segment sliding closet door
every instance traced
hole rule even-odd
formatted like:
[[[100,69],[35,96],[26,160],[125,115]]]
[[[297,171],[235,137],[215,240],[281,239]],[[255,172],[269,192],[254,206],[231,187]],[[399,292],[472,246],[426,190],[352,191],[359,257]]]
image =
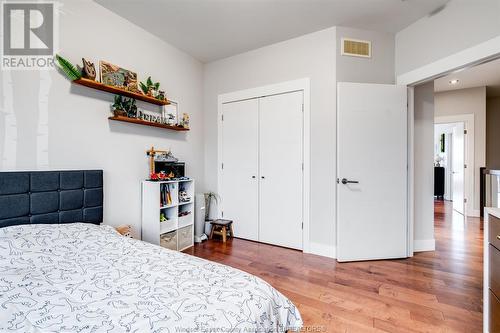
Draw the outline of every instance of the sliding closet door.
[[[303,183],[302,157],[303,153],[302,145],[303,139],[303,93],[301,91],[260,98],[259,119],[260,145],[260,200],[259,241],[297,249],[302,249]]]
[[[224,218],[234,220],[234,231],[236,237],[254,240],[258,240],[258,117],[258,99],[228,103],[223,105],[222,140],[222,158],[223,162],[222,177],[222,194]]]

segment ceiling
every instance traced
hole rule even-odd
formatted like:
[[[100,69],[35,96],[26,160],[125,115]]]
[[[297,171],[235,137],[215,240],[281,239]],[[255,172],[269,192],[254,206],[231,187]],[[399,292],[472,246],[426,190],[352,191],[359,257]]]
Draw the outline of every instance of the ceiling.
[[[436,92],[462,89],[469,88],[487,86],[487,97],[500,97],[500,59],[497,60],[491,61],[480,65],[457,72],[435,80],[434,83]],[[450,81],[456,79],[460,80],[454,85],[450,84]]]
[[[133,0],[93,0],[101,5],[141,27],[203,62],[208,62],[219,59],[334,26],[340,26],[394,33],[443,6],[449,0],[151,0],[147,1]]]

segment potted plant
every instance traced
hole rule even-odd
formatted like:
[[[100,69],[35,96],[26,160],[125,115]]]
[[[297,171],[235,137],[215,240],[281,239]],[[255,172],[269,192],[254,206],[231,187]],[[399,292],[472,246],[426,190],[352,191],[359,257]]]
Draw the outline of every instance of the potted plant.
[[[137,111],[136,100],[132,98],[127,99],[119,95],[115,95],[114,102],[112,106],[113,110],[115,116],[119,116],[135,118],[137,115]]]
[[[131,118],[135,118],[137,115],[137,111],[136,100],[132,98],[128,99],[125,99],[124,97],[124,101],[123,103],[124,109],[127,114],[127,116]]]
[[[114,116],[121,116],[126,117],[127,115],[127,113],[125,109],[124,100],[122,96],[118,95],[116,95],[114,99],[114,102],[112,106],[113,110]]]
[[[153,82],[150,75],[146,81],[146,83],[140,82],[140,87],[143,93],[148,96],[157,98],[158,96],[158,92],[160,84],[159,82],[153,83]],[[164,97],[164,92],[163,95]]]
[[[82,73],[71,63],[66,59],[57,54],[56,55],[55,57],[59,66],[59,67],[68,78],[73,81],[76,80],[80,79],[82,77]]]

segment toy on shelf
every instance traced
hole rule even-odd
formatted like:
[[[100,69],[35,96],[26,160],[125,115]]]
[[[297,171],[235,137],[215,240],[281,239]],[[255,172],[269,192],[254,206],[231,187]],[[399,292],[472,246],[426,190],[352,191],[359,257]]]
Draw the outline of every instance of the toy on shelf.
[[[182,202],[190,202],[191,200],[191,198],[190,198],[185,190],[180,190],[179,193],[179,201]]]
[[[150,150],[146,151],[147,156],[149,156],[150,161],[150,175],[156,174],[155,173],[155,161],[173,162],[177,162],[178,160],[179,159],[175,158],[170,150],[155,150],[153,145]],[[151,177],[152,180],[157,180],[159,179],[154,179]],[[169,178],[173,178],[175,176],[173,176]]]
[[[163,173],[165,172],[161,172],[159,173],[151,173],[150,176],[150,180],[153,181],[167,181],[172,179],[176,176],[171,172],[169,174]]]

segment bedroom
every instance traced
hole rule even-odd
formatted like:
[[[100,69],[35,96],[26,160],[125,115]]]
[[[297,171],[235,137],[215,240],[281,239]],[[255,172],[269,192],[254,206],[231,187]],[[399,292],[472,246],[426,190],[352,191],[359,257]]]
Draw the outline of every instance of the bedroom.
[[[428,206],[420,206],[414,197],[432,198],[432,193],[411,191],[411,183],[384,182],[383,189],[392,190],[392,186],[408,186],[408,202],[417,202],[413,209],[425,218],[408,221],[398,232],[398,255],[383,253],[377,258],[406,257],[410,259],[341,263],[342,243],[349,245],[352,234],[341,235],[340,205],[363,221],[369,211],[338,201],[349,184],[337,184],[337,178],[356,181],[361,179],[337,172],[361,164],[360,172],[377,165],[355,157],[349,165],[340,165],[338,143],[339,116],[337,86],[339,82],[374,84],[413,86],[432,77],[494,57],[500,52],[497,39],[500,32],[498,1],[487,0],[470,3],[466,1],[274,1],[69,1],[54,2],[51,56],[36,54],[39,59],[53,59],[55,53],[82,67],[82,57],[94,64],[99,82],[101,60],[137,74],[138,85],[150,76],[174,106],[179,123],[185,113],[189,115],[188,132],[107,119],[113,115],[114,93],[70,82],[56,60],[52,68],[49,60],[35,64],[39,67],[11,68],[15,57],[5,52],[10,31],[10,48],[26,47],[27,41],[45,41],[37,6],[31,22],[20,8],[7,19],[5,5],[15,2],[2,3],[2,55],[0,113],[0,169],[14,189],[1,182],[0,196],[23,195],[29,198],[39,192],[31,191],[32,181],[13,180],[9,171],[102,170],[102,199],[98,195],[94,204],[103,201],[102,226],[130,225],[132,238],[144,236],[142,182],[150,177],[150,161],[145,152],[151,149],[168,150],[186,166],[185,175],[195,180],[195,193],[216,192],[222,200],[211,208],[211,218],[232,218],[235,236],[224,243],[217,238],[190,247],[185,252],[246,271],[267,281],[283,295],[278,298],[297,307],[305,328],[347,332],[458,329],[462,326],[476,332],[482,325],[481,285],[478,269],[466,260],[460,264],[472,271],[456,279],[463,282],[464,291],[452,291],[457,285],[446,274],[455,261],[445,262],[433,234],[420,234],[421,224],[433,226],[434,218]],[[303,116],[294,120],[303,131],[294,147],[299,154],[279,154],[281,162],[270,171],[277,176],[303,178],[270,187],[267,223],[260,228],[255,209],[241,210],[261,205],[259,196],[240,195],[274,180],[250,154],[233,155],[242,166],[253,166],[248,175],[249,186],[230,189],[241,192],[237,198],[219,184],[223,177],[221,153],[224,149],[222,114],[231,122],[224,105],[240,100],[293,92],[303,92],[295,107],[304,105]],[[242,124],[234,117],[234,140],[249,139],[233,146],[252,153],[272,156],[280,152],[275,140],[294,119],[281,116],[258,123],[258,117],[245,115],[248,121]],[[1,202],[0,219],[20,218],[33,224],[38,209],[8,198]],[[342,54],[343,38],[371,42],[371,57],[355,57]],[[41,192],[88,190],[83,172],[68,189],[44,179]],[[54,205],[44,193],[41,214],[57,214],[59,223],[63,198]],[[406,214],[404,209],[387,208],[388,199],[379,209],[371,207],[372,216]],[[162,106],[139,99],[136,106],[145,113],[158,115]],[[362,250],[373,253],[373,233],[358,233]],[[282,233],[284,220],[271,217],[281,211],[294,218],[293,228]],[[48,329],[56,332],[80,323],[75,317]],[[346,246],[345,262],[359,255]],[[354,147],[359,136],[339,138]],[[392,160],[396,155],[382,146],[378,150]],[[270,145],[258,145],[260,129]],[[377,244],[387,244],[392,251],[393,242],[380,237]],[[67,222],[84,222],[84,212]],[[8,323],[6,311],[0,311],[1,323]],[[254,139],[237,133],[251,129]],[[247,230],[243,221],[250,218],[255,223]],[[57,306],[44,312],[51,315],[60,313]],[[233,212],[226,203],[235,197]],[[286,194],[295,205],[279,199]],[[238,237],[245,229],[254,236]],[[412,146],[397,146],[401,154]],[[12,249],[1,246],[2,257]],[[390,162],[391,170],[405,171]],[[254,104],[278,103],[269,99]],[[32,325],[28,318],[17,325]],[[379,144],[378,137],[364,141]],[[437,275],[437,279],[426,279],[426,274]],[[25,326],[18,326],[20,332],[29,331]],[[356,118],[339,119],[356,123]],[[112,230],[103,226],[103,235]],[[481,256],[474,251],[469,259]],[[236,301],[226,305],[236,309]],[[44,297],[37,296],[36,302],[43,302]],[[260,236],[260,229],[270,233]],[[262,111],[253,107],[254,115]],[[341,104],[340,108],[357,106]],[[110,236],[113,241],[126,241]]]

